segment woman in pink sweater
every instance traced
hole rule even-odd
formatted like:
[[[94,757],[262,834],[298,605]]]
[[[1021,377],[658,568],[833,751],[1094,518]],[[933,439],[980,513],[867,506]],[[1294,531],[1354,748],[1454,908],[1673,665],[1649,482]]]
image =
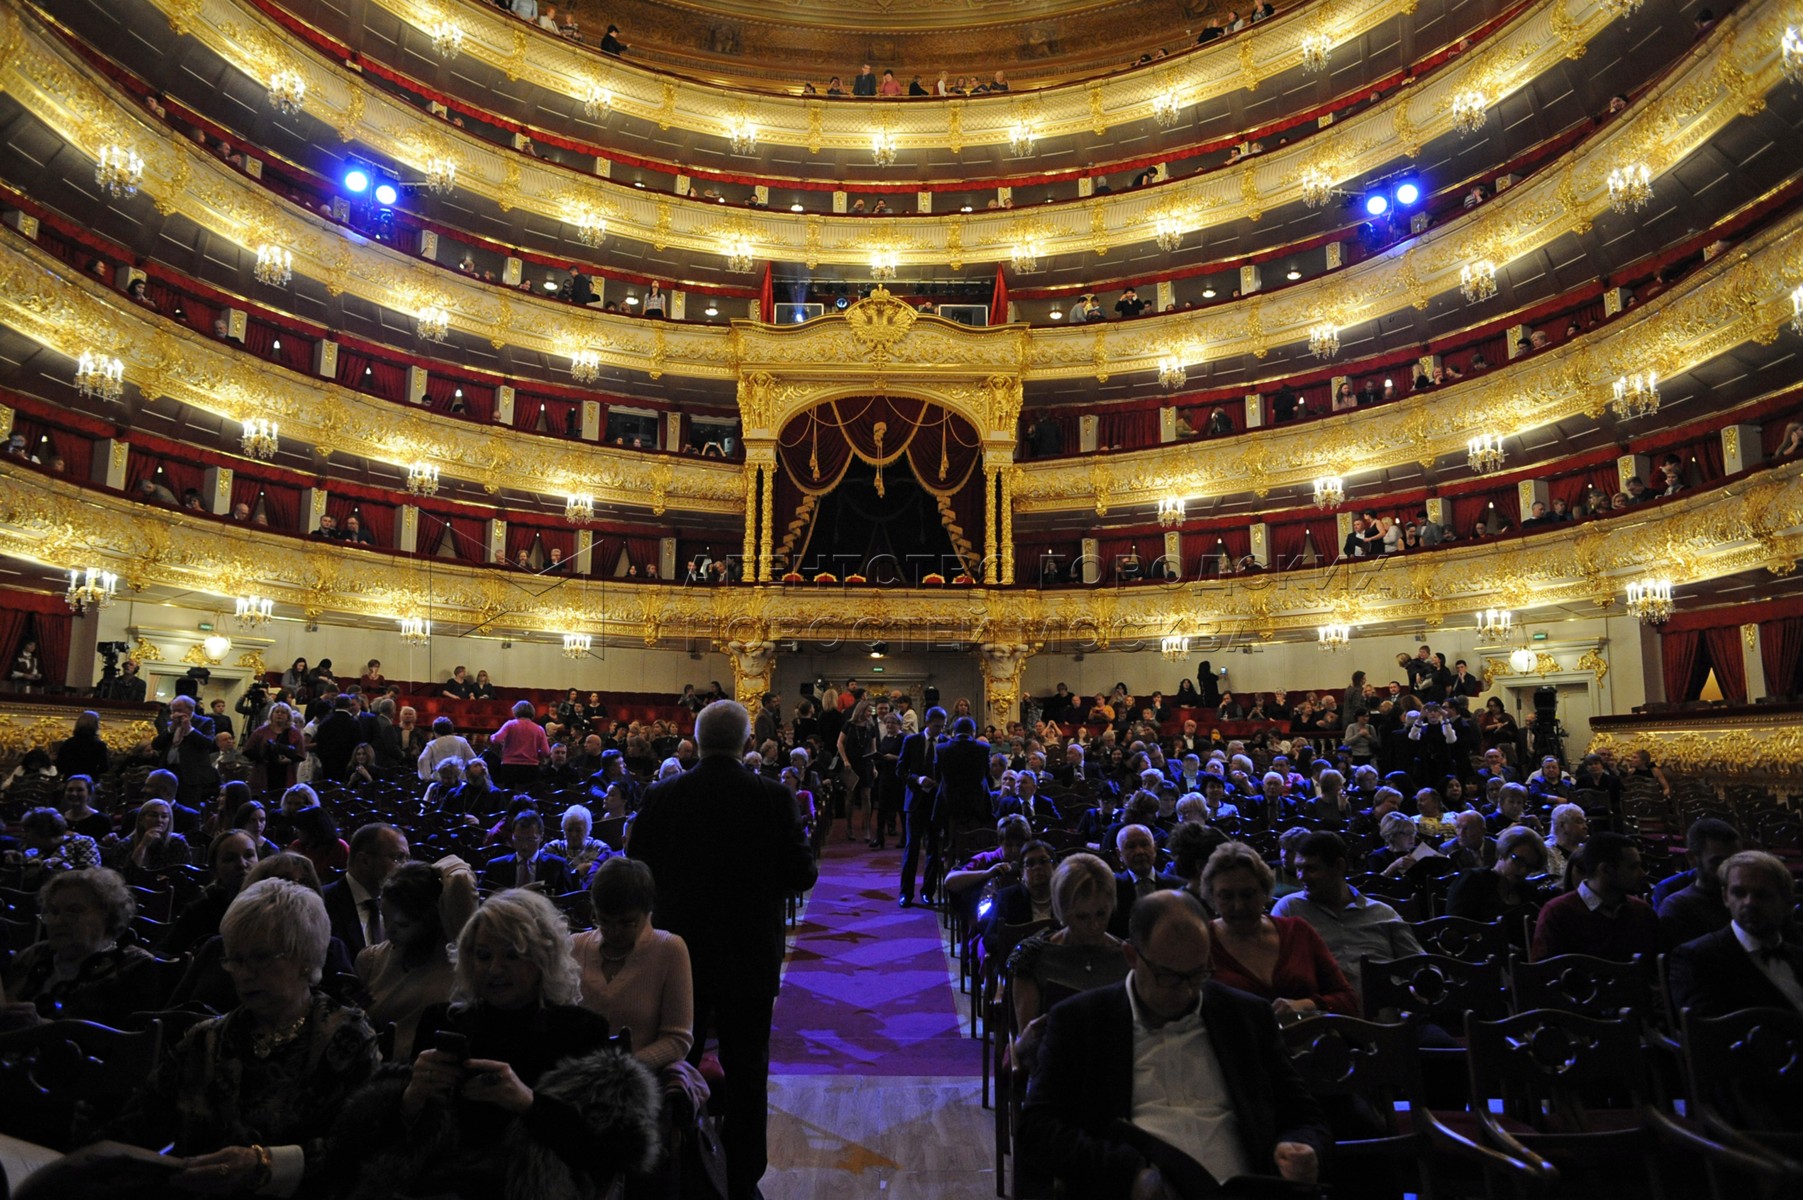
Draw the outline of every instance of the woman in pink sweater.
[[[536,781],[541,760],[549,756],[549,743],[543,728],[534,720],[534,705],[522,699],[513,706],[513,718],[502,725],[490,740],[501,752],[501,764],[495,772],[497,783],[507,789],[528,787]]]

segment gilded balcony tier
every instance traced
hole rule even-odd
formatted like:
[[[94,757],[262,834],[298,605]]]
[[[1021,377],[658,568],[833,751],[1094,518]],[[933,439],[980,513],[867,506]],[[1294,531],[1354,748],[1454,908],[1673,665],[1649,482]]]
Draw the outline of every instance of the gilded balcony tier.
[[[1612,751],[1619,761],[1638,751],[1645,751],[1668,772],[1732,783],[1795,786],[1803,776],[1803,707],[1796,704],[1712,712],[1683,712],[1663,716],[1649,715],[1592,717],[1589,752]]]
[[[1500,195],[1474,220],[1455,220],[1393,251],[1304,287],[1203,311],[1115,324],[1033,330],[1028,336],[1022,370],[1027,381],[1094,377],[1153,370],[1174,344],[1218,360],[1302,341],[1312,325],[1327,321],[1346,328],[1457,288],[1461,266],[1477,257],[1505,263],[1588,227],[1608,207],[1607,172],[1622,158],[1648,162],[1661,173],[1744,112],[1756,111],[1782,74],[1775,48],[1781,21],[1771,5],[1723,21],[1684,67],[1564,164]],[[718,328],[608,316],[494,287],[367,241],[274,197],[202,149],[152,124],[7,9],[0,82],[52,128],[91,155],[109,141],[131,140],[146,160],[143,188],[164,212],[176,211],[243,246],[272,240],[293,250],[295,272],[406,315],[429,303],[446,310],[453,330],[552,356],[591,349],[605,365],[649,374],[736,378],[735,334]],[[1034,211],[885,222],[738,212],[635,194],[635,225],[650,220],[654,237],[709,248],[729,225],[799,239],[803,245],[758,247],[771,256],[863,253],[892,227],[912,240],[899,257],[943,263],[946,252],[1001,255],[1020,238],[1042,234],[1062,248],[1106,248],[1115,223],[1149,227],[1152,214],[1169,208],[1161,187],[1075,206],[1095,216],[1102,233],[1073,231]],[[1269,200],[1260,181],[1310,162],[1367,134],[1391,148],[1372,152],[1380,161],[1418,146],[1424,131],[1409,114],[1424,101],[1416,94],[1372,111],[1377,128],[1345,121],[1320,148],[1266,154],[1232,176],[1245,194],[1209,210],[1208,220],[1243,218]],[[504,163],[517,201],[527,157],[514,155]],[[1477,54],[1460,69],[1481,69],[1487,57]],[[1171,195],[1190,196],[1186,181]]]
[[[776,639],[906,639],[1106,648],[1154,645],[1166,634],[1262,640],[1309,640],[1329,613],[1365,626],[1437,627],[1450,618],[1485,607],[1613,606],[1626,579],[1654,564],[1680,585],[1757,570],[1789,573],[1803,550],[1803,463],[1786,463],[1747,485],[1677,499],[1644,518],[1630,515],[1543,532],[1525,541],[1475,544],[1336,570],[1257,575],[1170,588],[1147,586],[1042,592],[1026,588],[887,589],[879,587],[751,585],[701,589],[577,579],[533,596],[508,571],[385,555],[202,520],[0,463],[0,554],[63,569],[72,561],[115,569],[133,589],[165,587],[225,596],[248,587],[313,617],[391,618],[429,606],[439,628],[495,623],[548,636],[576,627],[619,640],[707,639],[717,644],[760,644]]]

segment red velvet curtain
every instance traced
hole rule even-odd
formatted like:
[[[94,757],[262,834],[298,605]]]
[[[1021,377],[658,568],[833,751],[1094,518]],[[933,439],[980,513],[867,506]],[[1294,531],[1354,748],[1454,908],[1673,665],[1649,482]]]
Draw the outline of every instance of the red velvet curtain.
[[[407,365],[376,359],[370,359],[371,374],[364,382],[364,390],[387,401],[402,402],[407,399]]]
[[[80,433],[60,428],[18,414],[15,418],[14,431],[28,437],[27,449],[47,470],[53,457],[60,455],[65,461],[64,477],[85,482],[91,476],[93,438]]]
[[[559,437],[580,437],[580,401],[560,399],[541,395],[522,396],[517,397],[515,409],[514,428],[526,431],[538,431]]]
[[[1799,686],[1803,665],[1803,616],[1782,618],[1761,623],[1761,653],[1766,678],[1767,694],[1777,697],[1792,696],[1803,690]]]
[[[1661,638],[1662,672],[1667,702],[1677,703],[1693,698],[1689,694],[1702,644],[1701,630],[1664,631]]]
[[[659,540],[651,537],[628,536],[623,539],[626,552],[631,565],[637,566],[641,577],[645,577],[648,568],[653,568],[658,564],[659,550]]]
[[[1733,625],[1702,630],[1702,635],[1724,698],[1730,705],[1742,705],[1748,702],[1746,681],[1740,631]]]
[[[1338,544],[1337,522],[1332,514],[1324,514],[1314,518],[1293,520],[1268,525],[1268,540],[1271,561],[1266,564],[1269,569],[1283,570],[1300,568],[1307,547],[1311,544],[1322,563],[1330,562],[1337,558]]]
[[[73,614],[65,609],[59,610],[41,611],[35,614],[35,630],[38,637],[42,669],[47,686],[60,686],[66,683],[72,636]],[[10,657],[6,663],[10,669]]]
[[[348,518],[354,514],[358,516],[364,529],[373,540],[368,544],[378,548],[393,549],[396,545],[397,508],[392,504],[335,493],[328,493],[328,512],[336,518],[340,530],[345,529]]]
[[[552,548],[562,549],[565,562],[574,557],[576,530],[567,526],[562,527],[527,525],[510,522],[507,528],[507,551],[509,564],[517,562],[519,553],[523,550],[530,552],[537,541],[541,545],[544,562],[549,563]],[[655,561],[656,541],[652,541],[652,561]]]
[[[336,360],[337,368],[335,379],[338,384],[357,390],[363,390],[366,370],[371,372],[370,378],[373,379],[373,364],[369,357],[340,344]]]
[[[133,492],[144,479],[151,479],[169,489],[179,501],[186,490],[201,490],[204,482],[204,468],[199,464],[181,461],[145,452],[134,446],[127,460],[127,490]]]
[[[1154,408],[1134,411],[1104,411],[1098,415],[1098,448],[1127,450],[1146,448],[1157,444],[1158,436],[1159,414]],[[1067,445],[1070,450],[1074,445]]]
[[[252,353],[295,371],[310,374],[315,343],[312,339],[266,322],[252,319],[246,325],[245,347]],[[279,340],[279,350],[274,347]]]
[[[302,503],[302,489],[296,486],[269,481],[261,483],[262,496],[266,514],[271,528],[297,532],[312,532],[301,529]]]
[[[9,671],[22,642],[26,636],[33,613],[15,606],[12,602],[19,593],[8,590],[0,593],[8,602],[0,608],[0,663]]]
[[[1519,526],[1519,499],[1514,487],[1452,497],[1451,523],[1459,538],[1469,538],[1478,521],[1488,519],[1493,504],[1496,513],[1512,528]]]
[[[1198,536],[1185,536],[1185,552],[1193,572],[1207,576],[1219,574],[1219,558],[1225,552],[1230,568],[1251,553],[1250,529],[1243,526],[1213,530]]]
[[[448,527],[451,535],[451,547],[458,562],[483,563],[487,558],[486,522],[483,518],[422,509],[420,518],[418,548],[420,553],[428,555],[436,554]]]
[[[61,685],[66,679],[73,618],[59,595],[16,589],[0,589],[0,658],[8,670],[22,642],[27,636],[36,638],[46,682],[50,685]]]
[[[433,373],[428,376],[426,393],[429,408],[434,412],[450,413],[460,398],[464,415],[473,420],[487,422],[492,421],[495,404],[495,387],[452,377],[446,377]]]
[[[1589,489],[1593,487],[1609,496],[1620,490],[1618,473],[1614,462],[1609,462],[1558,477],[1549,482],[1549,496],[1554,499],[1563,499],[1575,512],[1583,501]]]

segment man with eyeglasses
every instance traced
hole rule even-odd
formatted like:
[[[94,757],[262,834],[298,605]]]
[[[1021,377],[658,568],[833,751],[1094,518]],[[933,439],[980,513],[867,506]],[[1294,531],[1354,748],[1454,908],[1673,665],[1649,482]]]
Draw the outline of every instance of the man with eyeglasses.
[[[1066,1194],[1156,1200],[1211,1192],[1210,1180],[1225,1185],[1223,1195],[1237,1194],[1234,1179],[1258,1174],[1313,1185],[1331,1137],[1321,1110],[1292,1067],[1269,1005],[1211,980],[1212,947],[1207,916],[1197,898],[1182,890],[1148,895],[1135,906],[1125,955],[1131,969],[1126,983],[1082,993],[1052,1009],[1021,1118],[1019,1136],[1024,1149],[1064,1181]]]
[[[405,834],[393,826],[383,823],[371,823],[358,828],[350,839],[350,855],[345,876],[321,889],[334,936],[342,940],[352,960],[363,947],[385,941],[379,904],[382,885],[395,869],[410,858],[410,848]]]

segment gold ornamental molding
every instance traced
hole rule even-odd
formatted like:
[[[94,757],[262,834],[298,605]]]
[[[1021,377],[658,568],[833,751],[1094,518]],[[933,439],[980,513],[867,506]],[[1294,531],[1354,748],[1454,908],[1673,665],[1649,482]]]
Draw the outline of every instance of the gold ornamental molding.
[[[1114,507],[1153,505],[1167,496],[1266,495],[1274,489],[1304,486],[1322,475],[1350,476],[1414,460],[1426,468],[1446,456],[1462,454],[1476,432],[1509,437],[1576,415],[1599,418],[1608,404],[1614,379],[1651,367],[1663,378],[1681,373],[1747,342],[1770,343],[1791,316],[1790,292],[1803,278],[1803,211],[1774,224],[1636,311],[1633,318],[1600,328],[1533,358],[1423,395],[1410,395],[1387,405],[1287,429],[1258,429],[1231,437],[1168,444],[1157,449],[1025,464],[1015,496],[1021,513],[1059,512],[1091,507],[1101,516]]]
[[[1039,591],[1027,588],[886,589],[878,587],[749,585],[702,589],[570,579],[535,596],[508,571],[381,554],[227,527],[0,463],[0,553],[64,570],[73,561],[108,566],[132,588],[163,586],[227,597],[225,588],[253,580],[260,593],[318,619],[327,614],[383,620],[427,611],[441,633],[493,622],[549,636],[576,629],[619,640],[707,639],[720,645],[803,638],[950,640],[1024,645],[1154,649],[1167,633],[1222,640],[1313,640],[1326,613],[1362,627],[1432,628],[1486,606],[1504,605],[1518,611],[1613,605],[1628,580],[1655,563],[1679,585],[1760,569],[1787,573],[1803,553],[1803,463],[1790,463],[1735,486],[1669,502],[1652,515],[1611,518],[1505,543],[1484,543],[1326,570],[1276,573],[1181,585]]]
[[[1025,379],[1069,379],[1150,370],[1177,345],[1197,356],[1266,355],[1272,346],[1301,341],[1311,326],[1328,320],[1343,327],[1412,305],[1425,308],[1432,296],[1458,285],[1460,268],[1477,256],[1504,263],[1587,227],[1607,205],[1607,172],[1622,161],[1646,161],[1661,173],[1743,112],[1756,110],[1766,89],[1778,83],[1777,18],[1765,11],[1724,21],[1679,73],[1563,166],[1497,197],[1477,219],[1454,221],[1394,251],[1307,286],[1202,312],[1091,326],[1033,330],[1027,337]],[[471,336],[554,356],[590,351],[604,364],[648,374],[737,379],[730,332],[716,327],[647,322],[595,313],[489,286],[362,239],[270,195],[214,156],[147,120],[7,9],[0,82],[58,133],[91,155],[110,142],[130,140],[145,158],[144,188],[164,212],[176,211],[242,246],[273,240],[294,253],[294,271],[407,316],[428,305],[446,310],[451,326]],[[728,235],[752,237],[750,218],[766,221],[811,259],[816,248],[847,243],[847,223],[817,216],[734,212],[727,230],[717,207],[650,197],[627,188],[630,204],[655,208],[658,237],[675,245],[691,216],[708,222],[690,242],[713,252]],[[985,237],[1003,257],[1019,237],[1060,237],[1042,214],[1000,211],[982,216],[910,219],[910,254],[929,262],[958,261]],[[1413,93],[1393,103],[1379,133],[1391,141],[1406,127],[1418,150],[1420,129],[1406,115],[1425,100]],[[851,218],[861,256],[886,223]],[[1282,152],[1253,159],[1254,173],[1277,169],[1286,159]],[[1081,244],[1106,249],[1106,219],[1101,236],[1084,229]],[[505,165],[515,186],[523,180],[517,155]],[[1142,205],[1145,191],[1114,198],[1114,204]],[[1361,118],[1354,118],[1330,136],[1346,138]],[[458,132],[433,121],[434,140]],[[1487,57],[1477,53],[1462,68],[1479,69]],[[774,245],[757,249],[780,257],[791,248]],[[1242,212],[1239,194],[1221,214]],[[427,120],[410,107],[401,120]],[[1157,197],[1159,211],[1168,213],[1171,199]],[[1326,145],[1307,150],[1313,164]]]
[[[1007,146],[1017,120],[1032,120],[1041,136],[1104,135],[1111,129],[1152,117],[1155,98],[1174,91],[1186,104],[1247,90],[1301,66],[1303,38],[1322,33],[1337,47],[1398,16],[1415,12],[1415,0],[1330,0],[1287,11],[1224,44],[1187,54],[1173,62],[1120,72],[1101,78],[1002,96],[913,101],[907,104],[829,102],[792,95],[725,89],[642,68],[559,39],[534,36],[484,4],[455,0],[419,4],[398,0],[375,0],[375,6],[428,35],[442,20],[456,24],[463,32],[462,50],[508,76],[580,100],[595,86],[605,91],[614,111],[667,128],[718,136],[737,105],[747,105],[762,142],[809,149],[870,149],[871,130],[886,109],[902,150]],[[169,13],[178,32],[193,32],[211,11],[205,0],[154,0]],[[841,17],[865,7],[886,33],[906,24],[907,4],[880,7],[822,4]],[[928,0],[941,12],[954,8],[967,16],[1002,5],[1000,0]],[[1592,6],[1573,3],[1565,25],[1575,38]],[[746,8],[760,8],[764,20],[783,20],[785,11],[741,0]],[[1040,19],[1044,13],[1022,14],[1017,4],[1009,19]],[[1055,7],[1093,7],[1091,3]]]
[[[0,762],[14,763],[31,749],[48,749],[72,735],[75,719],[81,710],[62,705],[34,703],[28,699],[0,697]],[[129,753],[156,736],[156,728],[149,720],[123,720],[118,712],[106,711],[101,714],[100,738],[113,753]]]
[[[1691,711],[1670,716],[1638,715],[1631,717],[1593,718],[1589,752],[1612,751],[1618,760],[1642,749],[1666,771],[1721,780],[1762,782],[1776,780],[1795,785],[1803,778],[1803,729],[1794,713],[1770,716],[1738,713],[1715,716]]]
[[[1175,211],[1187,231],[1217,227],[1302,201],[1304,174],[1319,170],[1341,184],[1418,153],[1429,140],[1453,131],[1453,100],[1479,87],[1494,103],[1581,49],[1614,19],[1600,0],[1549,0],[1440,73],[1302,142],[1248,159],[1243,165],[1159,186],[1055,206],[1033,215],[1040,255],[1105,254],[1113,247],[1151,241],[1157,217]],[[707,201],[662,196],[599,177],[586,178],[460,130],[411,103],[366,85],[357,74],[316,57],[307,70],[306,112],[352,141],[422,174],[436,157],[456,160],[456,188],[512,209],[567,223],[584,203],[603,212],[610,235],[700,254],[722,254],[722,209]],[[998,210],[889,219],[734,209],[729,224],[744,231],[755,259],[868,266],[871,240],[889,240],[899,267],[1006,261],[1022,236],[1022,213]],[[1041,138],[1102,122],[1085,104],[1082,119],[1051,120],[1043,93],[1024,93],[956,108],[959,131],[915,129],[920,117],[911,105],[835,106],[820,118],[854,122],[833,145],[867,150],[881,128],[904,150],[970,146],[979,111],[995,118],[982,140],[1006,142],[1016,127],[1031,127]],[[265,79],[287,36],[277,25],[235,0],[150,0],[182,11],[185,30],[253,79]],[[714,115],[701,129],[723,137],[738,123],[751,123],[764,141],[765,102],[716,96]],[[1155,72],[1144,79],[1132,120],[1147,116],[1163,75]],[[1608,166],[1581,180],[1580,199],[1595,200]],[[521,42],[558,42],[509,25]],[[1664,150],[1653,158],[1657,173],[1679,156]],[[1100,103],[1105,86],[1096,82],[1081,94]],[[1760,57],[1775,61],[1775,51],[1759,42]],[[662,91],[680,90],[666,77]],[[1299,42],[1303,26],[1290,26]]]
[[[237,424],[256,417],[276,419],[284,436],[332,453],[343,453],[401,466],[421,461],[436,465],[444,476],[479,483],[492,495],[504,488],[537,490],[553,497],[586,492],[598,501],[663,514],[670,510],[731,515],[741,511],[742,493],[736,464],[641,453],[582,441],[538,437],[492,425],[462,421],[353,391],[327,380],[272,368],[250,355],[116,299],[39,250],[10,239],[0,245],[0,323],[64,355],[78,356],[84,347],[112,354],[125,362],[125,374],[147,398],[167,397]]]

